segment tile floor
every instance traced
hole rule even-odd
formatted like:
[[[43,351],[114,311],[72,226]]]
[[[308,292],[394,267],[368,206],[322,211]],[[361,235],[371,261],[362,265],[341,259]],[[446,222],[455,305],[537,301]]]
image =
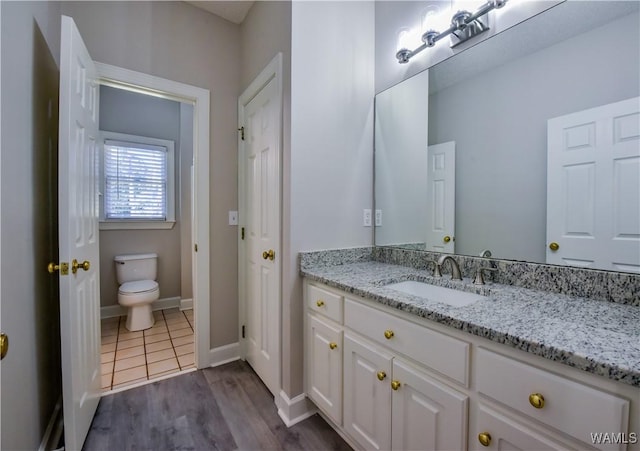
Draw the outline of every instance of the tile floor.
[[[193,310],[181,311],[177,308],[154,311],[155,323],[153,327],[144,331],[130,332],[125,328],[126,316],[105,319],[101,320],[101,343],[102,389],[106,391],[188,369],[194,367],[194,353]]]

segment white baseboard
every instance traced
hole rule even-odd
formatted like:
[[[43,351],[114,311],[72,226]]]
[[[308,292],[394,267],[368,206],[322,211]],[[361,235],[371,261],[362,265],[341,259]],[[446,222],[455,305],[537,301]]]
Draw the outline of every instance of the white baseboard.
[[[213,367],[221,365],[238,360],[240,359],[239,350],[239,343],[238,342],[210,349],[209,354],[209,360],[202,367],[208,366]]]
[[[127,314],[127,308],[116,304],[117,305],[105,306],[100,308],[100,313],[101,319],[123,316]],[[181,305],[181,297],[171,297],[156,300],[152,304],[152,310],[159,310],[171,308],[180,307]]]
[[[46,451],[56,449],[62,433],[63,428],[62,405],[62,398],[59,398],[55,406],[46,429],[42,438],[38,451]]]
[[[193,299],[189,298],[191,299],[181,299],[180,301],[180,305],[179,307],[181,311],[184,310],[194,309],[193,308]]]
[[[310,402],[309,402],[304,393],[297,396],[292,399],[289,399],[286,393],[281,390],[278,397],[277,395],[275,401],[278,410],[278,414],[288,428],[308,418],[316,413],[316,407]]]

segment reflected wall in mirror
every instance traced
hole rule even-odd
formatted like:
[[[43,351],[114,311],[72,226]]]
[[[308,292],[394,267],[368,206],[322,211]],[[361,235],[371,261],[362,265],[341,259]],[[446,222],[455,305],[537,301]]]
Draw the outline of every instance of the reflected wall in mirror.
[[[522,260],[542,263],[547,261],[547,250],[551,240],[547,240],[547,126],[550,119],[638,97],[640,93],[640,2],[575,1],[562,3],[447,60],[377,95],[376,100],[375,169],[375,208],[383,211],[383,225],[376,228],[375,244],[425,249],[430,221],[427,198],[428,146],[455,141],[455,253],[477,256],[488,249],[495,258]],[[621,239],[628,248],[637,250],[636,264],[604,267],[600,264],[562,260],[553,262],[640,273],[640,198],[637,175],[640,168],[640,114],[631,114],[625,125],[626,140],[636,149],[624,158],[630,182],[622,188],[624,200],[622,207],[626,230]],[[600,220],[607,214],[597,207],[591,214],[592,222]],[[549,197],[566,197],[566,191],[551,189]],[[584,242],[590,241],[589,230],[581,230]]]

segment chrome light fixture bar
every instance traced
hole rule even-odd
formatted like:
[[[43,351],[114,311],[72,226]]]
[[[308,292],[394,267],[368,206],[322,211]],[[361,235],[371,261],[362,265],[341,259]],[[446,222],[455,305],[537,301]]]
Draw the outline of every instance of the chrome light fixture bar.
[[[450,35],[454,36],[458,41],[451,47],[454,47],[484,32],[489,30],[488,25],[480,19],[492,10],[501,8],[506,4],[507,0],[489,0],[479,8],[474,14],[464,10],[456,12],[452,17],[449,28],[442,32],[439,32],[431,29],[426,31],[421,38],[423,44],[413,50],[406,48],[402,48],[396,52],[396,57],[400,64],[408,63],[411,58],[426,48],[435,46],[437,42]]]

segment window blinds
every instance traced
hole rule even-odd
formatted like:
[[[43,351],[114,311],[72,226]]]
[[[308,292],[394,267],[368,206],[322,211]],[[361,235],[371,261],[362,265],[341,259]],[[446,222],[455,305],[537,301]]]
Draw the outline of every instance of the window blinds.
[[[108,140],[104,142],[104,166],[105,188],[104,199],[105,219],[167,220],[167,151],[165,147]]]

